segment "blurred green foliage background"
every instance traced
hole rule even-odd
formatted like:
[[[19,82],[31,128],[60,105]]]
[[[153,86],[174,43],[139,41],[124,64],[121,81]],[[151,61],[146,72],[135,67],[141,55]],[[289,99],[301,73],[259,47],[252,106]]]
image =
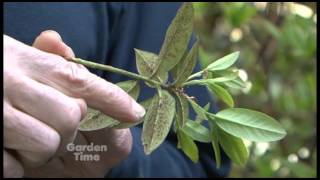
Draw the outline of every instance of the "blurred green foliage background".
[[[316,140],[316,39],[317,3],[305,3],[275,2],[267,3],[263,2],[253,3],[232,2],[225,3],[193,2],[195,10],[195,31],[201,43],[200,55],[201,63],[203,67],[215,60],[234,51],[240,51],[240,58],[236,66],[240,69],[241,77],[247,82],[247,88],[240,91],[231,91],[235,100],[235,106],[253,109],[266,113],[278,120],[284,127],[288,134],[284,139],[278,142],[266,143],[256,143],[246,142],[250,155],[249,161],[245,167],[240,167],[233,165],[230,177],[316,177],[316,159],[317,153]]]

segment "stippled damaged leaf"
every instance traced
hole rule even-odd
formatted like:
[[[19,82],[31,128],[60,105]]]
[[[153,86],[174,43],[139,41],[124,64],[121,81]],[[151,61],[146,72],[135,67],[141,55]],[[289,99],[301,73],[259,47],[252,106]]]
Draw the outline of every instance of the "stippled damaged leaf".
[[[149,107],[153,99],[153,97],[146,99],[139,103],[141,106],[145,108],[145,110],[149,109]]]
[[[91,108],[87,108],[87,113],[84,119],[82,120],[78,129],[81,131],[90,131],[97,130],[105,128],[110,128],[120,123],[120,122],[104,114],[97,110]]]
[[[178,70],[177,72],[178,68],[179,65],[180,67],[180,63],[182,63],[185,59],[187,56],[189,52],[188,48],[184,53],[184,54],[181,59],[180,61],[179,59],[179,63],[175,66],[174,67],[174,68],[170,70],[170,74],[171,73],[174,80],[175,80],[178,75]]]
[[[99,130],[99,129],[115,127],[117,126],[121,128],[128,126],[135,125],[141,122],[131,123],[121,123],[117,120],[111,117],[106,115],[99,111],[88,107],[87,114],[85,117],[81,122],[78,130],[85,131]],[[137,81],[129,80],[130,81],[126,81],[115,84],[125,91],[135,99],[137,99],[140,91],[140,87]],[[122,126],[120,125],[123,124]]]
[[[134,49],[136,57],[136,63],[137,69],[139,73],[140,74],[147,77],[151,77],[155,72],[157,67],[158,67],[160,62],[157,55],[151,52],[141,50],[137,49]],[[168,77],[168,73],[163,73],[151,78],[155,80],[163,83],[167,81]],[[149,83],[148,85],[152,87]]]
[[[144,150],[145,154],[149,154],[159,146],[165,139],[170,129],[172,124],[175,111],[175,100],[168,91],[164,90],[158,89],[158,93],[154,96],[151,104],[144,118],[144,121],[142,133],[142,142],[144,146]]]
[[[186,1],[178,11],[177,14],[171,23],[166,33],[165,39],[161,48],[159,55],[159,61],[160,63],[156,73],[158,75],[169,71],[181,60],[187,48],[193,29],[193,19],[194,13],[192,3]]]
[[[175,80],[174,84],[177,86],[181,85],[182,83],[186,81],[191,74],[192,73],[197,61],[199,45],[198,41],[197,41],[189,52],[185,59],[184,59],[177,64],[173,70],[177,73],[174,73],[173,72],[173,77]],[[176,76],[174,75],[176,74]]]
[[[143,119],[139,121],[134,123],[128,123],[116,121],[118,122],[120,122],[116,124],[111,128],[121,129],[130,128],[139,124],[143,122]]]
[[[140,92],[140,87],[138,82],[133,80],[127,80],[129,81],[120,82],[116,84],[118,86],[129,94],[133,99],[137,100],[138,97]]]
[[[179,127],[184,127],[189,115],[189,108],[188,101],[185,96],[181,95],[180,93],[176,92],[175,94],[177,102],[177,107],[176,111],[177,119],[178,123],[177,123]]]
[[[129,128],[137,125],[143,122],[144,119],[141,119],[143,120],[133,123],[126,123],[122,122],[117,124],[113,126],[113,128],[120,129]],[[138,103],[142,106],[143,106],[146,111],[149,109],[149,106],[152,101],[152,98],[149,98],[141,102]]]

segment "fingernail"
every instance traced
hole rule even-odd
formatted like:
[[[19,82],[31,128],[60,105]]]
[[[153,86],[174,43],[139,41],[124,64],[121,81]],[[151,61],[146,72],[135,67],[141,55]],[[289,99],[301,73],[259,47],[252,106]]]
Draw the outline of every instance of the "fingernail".
[[[63,44],[65,48],[64,51],[64,56],[67,58],[74,58],[75,56],[74,52],[73,52],[72,48],[69,47],[65,42],[61,41]]]
[[[139,104],[134,101],[133,104],[133,111],[135,114],[137,118],[137,120],[141,120],[144,116],[146,112],[144,108]]]
[[[71,58],[75,57],[75,55],[72,49],[68,46],[67,45],[67,50],[68,56],[73,57]]]

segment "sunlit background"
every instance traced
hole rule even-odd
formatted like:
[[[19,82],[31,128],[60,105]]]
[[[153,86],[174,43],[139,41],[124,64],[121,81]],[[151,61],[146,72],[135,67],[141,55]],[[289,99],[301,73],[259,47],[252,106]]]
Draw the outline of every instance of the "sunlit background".
[[[247,87],[240,91],[232,91],[237,107],[249,108],[264,112],[278,120],[284,127],[288,134],[284,139],[278,142],[266,143],[253,143],[247,140],[245,143],[250,153],[250,157],[245,167],[240,167],[233,165],[230,177],[316,177],[316,158],[317,154],[316,143],[316,45],[317,2],[302,2],[298,3],[284,2],[270,2],[244,3],[240,2],[230,3],[202,3],[198,2],[193,4],[196,12],[195,25],[195,30],[201,42],[200,59],[203,67],[220,57],[235,51],[240,51],[240,58],[236,66],[240,69],[239,73],[243,80],[246,81]]]

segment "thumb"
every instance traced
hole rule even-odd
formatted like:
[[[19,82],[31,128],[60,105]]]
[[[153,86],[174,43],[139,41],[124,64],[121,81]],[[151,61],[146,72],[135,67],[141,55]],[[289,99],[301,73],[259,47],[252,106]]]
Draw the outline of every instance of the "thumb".
[[[71,48],[64,43],[60,35],[56,31],[50,30],[45,30],[47,31],[43,31],[35,40],[32,46],[43,51],[59,55],[65,57],[69,58],[75,56],[74,53]]]

